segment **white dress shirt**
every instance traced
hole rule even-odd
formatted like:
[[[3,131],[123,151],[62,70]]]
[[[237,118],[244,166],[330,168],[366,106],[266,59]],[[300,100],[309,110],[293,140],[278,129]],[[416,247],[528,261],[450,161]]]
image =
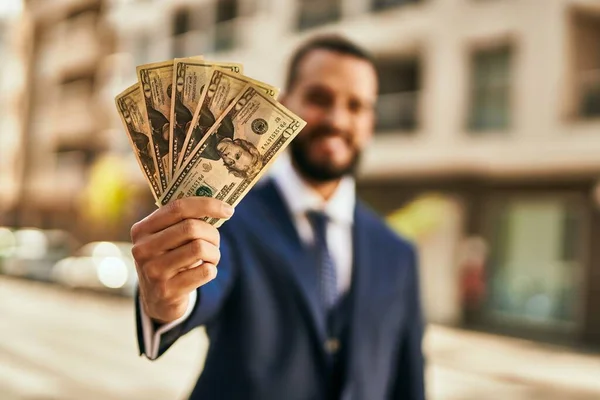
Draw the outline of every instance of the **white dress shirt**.
[[[279,189],[292,214],[296,228],[301,239],[306,243],[313,243],[313,231],[306,215],[307,211],[314,210],[322,211],[330,218],[327,227],[327,239],[329,250],[335,264],[337,276],[337,287],[340,294],[346,293],[350,287],[352,276],[353,242],[352,237],[352,227],[354,220],[354,212],[356,199],[354,178],[344,177],[340,182],[333,195],[328,201],[324,201],[321,196],[303,181],[292,165],[289,155],[286,153],[281,155],[271,170],[271,176]],[[155,331],[151,321],[144,311],[140,299],[140,307],[144,344],[147,359],[155,359],[158,355],[158,349],[161,335],[186,320],[194,308],[197,298],[197,293],[194,289],[190,294],[190,298],[187,309],[183,316],[176,320],[162,326]]]

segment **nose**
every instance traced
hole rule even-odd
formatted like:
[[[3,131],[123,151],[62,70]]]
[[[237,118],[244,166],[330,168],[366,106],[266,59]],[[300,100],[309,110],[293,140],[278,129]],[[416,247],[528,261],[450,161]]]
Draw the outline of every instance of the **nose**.
[[[351,115],[349,111],[345,105],[340,102],[336,102],[328,111],[325,117],[326,121],[329,125],[337,130],[342,131],[347,131],[351,124]]]

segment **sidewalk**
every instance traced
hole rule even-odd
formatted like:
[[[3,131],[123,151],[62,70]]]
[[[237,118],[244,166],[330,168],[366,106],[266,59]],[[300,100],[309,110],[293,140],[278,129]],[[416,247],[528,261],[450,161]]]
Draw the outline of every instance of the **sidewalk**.
[[[428,363],[428,388],[429,398],[433,400],[490,400],[494,399],[513,400],[600,400],[600,354],[595,355],[579,354],[564,348],[530,341],[483,333],[430,325],[426,333],[425,346]]]

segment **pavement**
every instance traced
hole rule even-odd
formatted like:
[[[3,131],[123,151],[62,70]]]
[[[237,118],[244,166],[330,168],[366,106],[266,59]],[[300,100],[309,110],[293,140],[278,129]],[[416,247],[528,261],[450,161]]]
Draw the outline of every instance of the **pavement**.
[[[208,342],[202,330],[198,329],[180,340],[159,360],[152,362],[138,356],[134,327],[133,300],[88,292],[74,291],[48,284],[18,280],[0,276],[0,400],[136,400],[185,399],[201,370]],[[600,400],[600,354],[581,354],[565,348],[488,334],[430,325],[427,330],[425,342],[428,399],[440,400]]]

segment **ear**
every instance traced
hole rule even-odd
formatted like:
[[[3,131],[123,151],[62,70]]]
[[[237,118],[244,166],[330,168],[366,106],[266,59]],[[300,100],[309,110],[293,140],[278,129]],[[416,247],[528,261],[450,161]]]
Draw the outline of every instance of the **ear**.
[[[377,119],[375,110],[374,108],[370,116],[369,131],[364,144],[368,145],[373,141],[375,134]]]

